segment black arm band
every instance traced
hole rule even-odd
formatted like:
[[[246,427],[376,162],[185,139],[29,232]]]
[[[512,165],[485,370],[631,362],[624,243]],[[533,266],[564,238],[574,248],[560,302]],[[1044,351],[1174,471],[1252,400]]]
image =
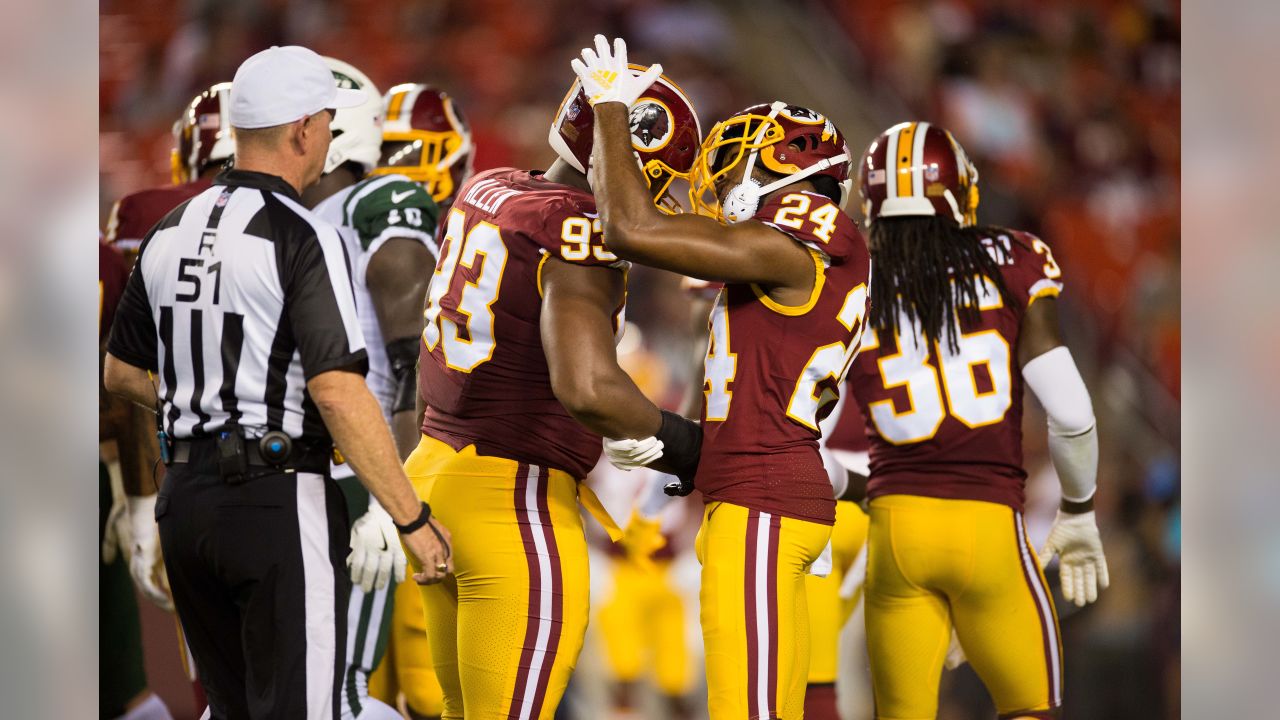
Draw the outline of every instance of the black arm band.
[[[416,372],[419,353],[419,337],[413,336],[398,339],[388,342],[385,347],[395,385],[395,393],[392,412],[397,413],[414,410],[416,399]]]
[[[658,464],[663,465],[673,474],[691,480],[697,469],[700,455],[703,434],[701,426],[697,422],[663,409],[661,426],[656,436],[663,444],[663,456]]]
[[[398,532],[403,535],[411,534],[422,527],[427,524],[431,516],[431,510],[428,502],[422,501],[420,513],[416,519],[405,525],[393,522]]]

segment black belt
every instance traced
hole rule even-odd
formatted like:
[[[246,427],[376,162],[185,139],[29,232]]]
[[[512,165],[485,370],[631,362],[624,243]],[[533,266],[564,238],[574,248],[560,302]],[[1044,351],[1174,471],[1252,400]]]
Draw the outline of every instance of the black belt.
[[[328,472],[332,458],[332,452],[330,448],[309,447],[300,441],[295,441],[290,455],[282,464],[269,463],[262,455],[256,439],[247,439],[244,445],[246,461],[249,466],[318,473],[322,474]],[[174,439],[171,463],[211,464],[217,467],[217,442],[214,438]]]

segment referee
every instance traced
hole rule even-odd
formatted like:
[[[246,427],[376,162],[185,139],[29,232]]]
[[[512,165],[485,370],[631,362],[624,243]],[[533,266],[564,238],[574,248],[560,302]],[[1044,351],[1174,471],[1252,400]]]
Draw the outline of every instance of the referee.
[[[327,475],[335,440],[360,478],[396,522],[406,548],[421,562],[420,584],[439,582],[452,570],[446,529],[435,523],[404,475],[388,428],[363,379],[367,361],[342,242],[336,230],[299,205],[300,191],[320,177],[331,140],[333,110],[364,103],[364,93],[339,89],[321,56],[297,46],[272,48],[247,59],[236,73],[230,95],[237,167],[218,176],[213,187],[173,210],[146,236],[114,321],[105,367],[106,389],[157,410],[163,455],[169,466],[155,508],[173,599],[215,719],[298,718],[339,719],[349,582],[344,565],[349,529],[342,493]]]

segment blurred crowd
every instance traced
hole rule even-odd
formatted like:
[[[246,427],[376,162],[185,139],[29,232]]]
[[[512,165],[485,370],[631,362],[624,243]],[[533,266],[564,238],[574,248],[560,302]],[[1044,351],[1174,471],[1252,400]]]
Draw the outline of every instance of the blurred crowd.
[[[1176,0],[813,0],[793,3],[818,22],[829,21],[858,62],[846,71],[868,100],[888,98],[873,114],[883,127],[904,119],[930,120],[948,127],[966,147],[981,172],[980,221],[1035,231],[1051,244],[1065,271],[1064,319],[1070,344],[1095,396],[1101,436],[1099,517],[1111,567],[1112,586],[1097,605],[1080,612],[1059,600],[1066,655],[1066,699],[1073,718],[1174,718],[1179,714],[1180,451],[1180,7]],[[752,41],[732,13],[751,12],[752,3],[651,0],[469,0],[463,3],[362,0],[104,0],[100,5],[100,216],[124,193],[169,182],[170,127],[189,98],[213,82],[229,80],[243,58],[271,44],[301,44],[359,66],[383,89],[400,82],[431,82],[459,100],[473,126],[477,171],[497,166],[546,167],[554,157],[545,140],[551,117],[573,78],[567,64],[595,32],[626,37],[636,61],[659,61],[694,100],[706,132],[717,118],[766,98],[730,48]],[[693,318],[676,277],[642,268],[632,275],[627,316],[644,332],[643,366],[658,377],[657,398],[676,410],[702,369],[692,361],[706,325]],[[1026,447],[1033,538],[1048,531],[1057,486],[1044,444],[1044,415],[1027,412]],[[991,717],[989,700],[969,670],[945,678],[945,719]],[[870,137],[850,140],[855,155]]]

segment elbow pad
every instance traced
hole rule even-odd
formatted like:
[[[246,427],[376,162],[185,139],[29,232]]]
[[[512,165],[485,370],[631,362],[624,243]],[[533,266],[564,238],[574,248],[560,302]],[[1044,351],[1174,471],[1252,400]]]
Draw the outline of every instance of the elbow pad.
[[[394,340],[386,344],[385,349],[389,362],[394,385],[394,399],[392,409],[392,414],[414,410],[416,401],[416,373],[419,350],[419,337],[413,336]]]
[[[1096,490],[1098,447],[1095,417],[1087,389],[1068,350],[1060,346],[1033,359],[1024,366],[1022,372],[1024,379],[1044,407],[1048,416],[1048,442],[1051,458],[1061,481],[1064,500],[1071,502],[1086,502],[1092,498]]]

